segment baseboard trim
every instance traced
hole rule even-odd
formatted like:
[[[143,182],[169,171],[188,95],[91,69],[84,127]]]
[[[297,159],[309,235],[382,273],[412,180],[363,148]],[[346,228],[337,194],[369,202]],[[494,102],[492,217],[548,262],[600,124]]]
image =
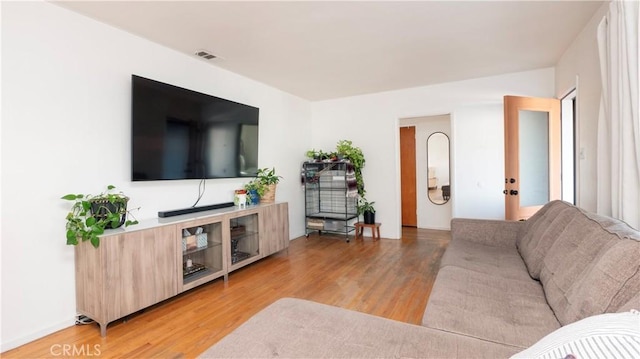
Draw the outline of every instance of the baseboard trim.
[[[55,324],[21,337],[19,338],[9,340],[9,341],[0,343],[0,353],[10,350],[44,337],[60,330],[68,328],[75,325],[75,320],[65,320],[56,324]],[[67,344],[65,343],[58,343],[61,344]]]
[[[446,227],[430,226],[426,226],[424,227],[417,227],[420,229],[426,229],[439,230],[443,230],[450,231],[451,229],[450,227]]]

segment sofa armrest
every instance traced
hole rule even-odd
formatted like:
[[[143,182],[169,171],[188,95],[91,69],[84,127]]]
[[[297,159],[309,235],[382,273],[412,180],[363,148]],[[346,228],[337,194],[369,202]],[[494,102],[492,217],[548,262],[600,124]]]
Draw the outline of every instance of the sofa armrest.
[[[499,246],[515,246],[519,230],[523,227],[525,222],[517,221],[493,220],[479,219],[455,218],[451,220],[451,234],[452,240],[460,239],[488,245]]]
[[[419,358],[424,357],[462,359],[475,357],[496,358],[507,358],[523,349],[512,345],[491,342],[463,335],[396,321],[359,312],[300,299],[282,298],[259,312],[200,355],[198,359],[221,358]]]

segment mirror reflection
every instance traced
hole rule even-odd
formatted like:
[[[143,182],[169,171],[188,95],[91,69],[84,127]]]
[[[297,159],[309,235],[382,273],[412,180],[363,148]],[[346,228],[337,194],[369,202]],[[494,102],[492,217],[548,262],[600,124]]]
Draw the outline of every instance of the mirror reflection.
[[[447,135],[441,132],[435,132],[428,137],[427,142],[427,155],[428,177],[427,183],[428,189],[428,195],[429,199],[432,203],[440,205],[448,202],[451,194],[450,179],[450,166],[449,143],[449,139]]]

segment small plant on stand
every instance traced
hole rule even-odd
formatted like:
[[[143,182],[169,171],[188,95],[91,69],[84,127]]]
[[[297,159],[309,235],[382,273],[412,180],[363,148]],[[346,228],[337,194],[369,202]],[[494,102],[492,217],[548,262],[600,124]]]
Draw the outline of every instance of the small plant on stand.
[[[357,207],[357,215],[363,215],[364,223],[367,224],[375,224],[375,215],[376,211],[374,206],[373,206],[375,202],[369,202],[363,197],[359,197]]]

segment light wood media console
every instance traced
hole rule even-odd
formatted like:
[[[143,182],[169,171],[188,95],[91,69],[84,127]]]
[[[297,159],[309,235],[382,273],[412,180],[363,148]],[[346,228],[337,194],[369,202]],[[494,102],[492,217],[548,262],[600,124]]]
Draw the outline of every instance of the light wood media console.
[[[109,230],[101,237],[99,248],[94,248],[88,241],[77,244],[75,251],[76,296],[77,312],[94,320],[100,325],[101,336],[105,336],[108,323],[165,300],[187,290],[221,277],[226,281],[230,272],[287,248],[289,244],[288,203],[276,203],[253,206],[242,209],[232,207],[166,218],[152,219],[131,227]]]

